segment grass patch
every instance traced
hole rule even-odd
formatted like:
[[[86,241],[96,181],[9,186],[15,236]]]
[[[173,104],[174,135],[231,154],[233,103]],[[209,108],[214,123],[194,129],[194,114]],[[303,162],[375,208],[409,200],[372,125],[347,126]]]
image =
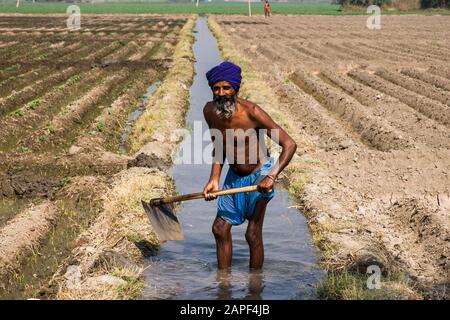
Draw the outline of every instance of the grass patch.
[[[100,270],[95,274],[102,275],[109,275],[124,280],[127,284],[117,285],[107,285],[109,284],[99,285],[96,287],[87,289],[85,288],[74,289],[58,293],[57,300],[64,300],[132,300],[141,298],[144,287],[144,283],[143,278],[131,271],[126,269],[116,267],[112,271]]]
[[[319,299],[334,300],[390,300],[413,299],[421,298],[413,292],[407,279],[404,275],[398,274],[386,277],[380,276],[380,288],[369,289],[369,285],[373,284],[372,275],[356,274],[345,271],[343,272],[332,272],[328,273],[324,280],[317,286],[317,294]]]
[[[117,298],[121,300],[130,300],[137,299],[141,296],[144,289],[144,282],[142,278],[131,272],[127,270],[123,269],[117,269],[110,274],[117,277],[118,277],[126,281],[127,284],[117,287],[115,291]]]
[[[298,198],[301,198],[305,191],[306,186],[311,182],[311,178],[306,169],[297,167],[289,167],[288,166],[287,171],[290,177],[289,182],[289,193],[293,195]]]

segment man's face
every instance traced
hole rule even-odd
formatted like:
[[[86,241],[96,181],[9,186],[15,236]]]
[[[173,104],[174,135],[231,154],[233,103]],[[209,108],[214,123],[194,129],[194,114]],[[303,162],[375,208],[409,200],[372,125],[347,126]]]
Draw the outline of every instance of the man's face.
[[[237,96],[233,87],[226,81],[221,81],[214,84],[212,88],[213,92],[213,99],[215,103],[216,107],[216,114],[222,117],[228,118],[231,117],[235,110]]]

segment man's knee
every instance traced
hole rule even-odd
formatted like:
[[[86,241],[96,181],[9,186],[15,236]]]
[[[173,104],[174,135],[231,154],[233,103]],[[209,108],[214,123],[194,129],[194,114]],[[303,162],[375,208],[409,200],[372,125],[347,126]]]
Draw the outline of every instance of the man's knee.
[[[246,232],[245,237],[247,241],[250,245],[257,245],[262,243],[262,230],[256,226],[253,226],[249,225]]]
[[[230,227],[227,222],[221,219],[216,219],[212,227],[212,231],[216,239],[224,240],[225,239],[230,236]]]

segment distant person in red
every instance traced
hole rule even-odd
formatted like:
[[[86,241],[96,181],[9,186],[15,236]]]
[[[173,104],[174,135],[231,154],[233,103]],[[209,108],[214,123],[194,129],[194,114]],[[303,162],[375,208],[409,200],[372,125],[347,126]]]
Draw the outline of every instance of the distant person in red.
[[[270,15],[270,4],[268,0],[265,0],[264,9],[265,17],[269,17]]]

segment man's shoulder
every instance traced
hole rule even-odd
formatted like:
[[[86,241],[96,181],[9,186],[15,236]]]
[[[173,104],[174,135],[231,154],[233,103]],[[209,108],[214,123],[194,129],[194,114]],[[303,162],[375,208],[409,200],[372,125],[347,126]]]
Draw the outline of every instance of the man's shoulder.
[[[213,120],[215,115],[214,108],[214,102],[212,101],[208,101],[203,108],[203,114],[204,118],[209,125]]]
[[[249,100],[243,99],[244,98],[239,98],[238,103],[244,108],[248,110],[252,110],[257,107],[257,104]]]
[[[211,101],[207,102],[203,108],[203,111],[205,115],[210,112],[213,108],[214,107],[213,102],[214,101]]]
[[[239,98],[239,103],[242,108],[250,115],[254,115],[256,111],[257,112],[260,107],[255,103],[251,101],[245,99]]]

